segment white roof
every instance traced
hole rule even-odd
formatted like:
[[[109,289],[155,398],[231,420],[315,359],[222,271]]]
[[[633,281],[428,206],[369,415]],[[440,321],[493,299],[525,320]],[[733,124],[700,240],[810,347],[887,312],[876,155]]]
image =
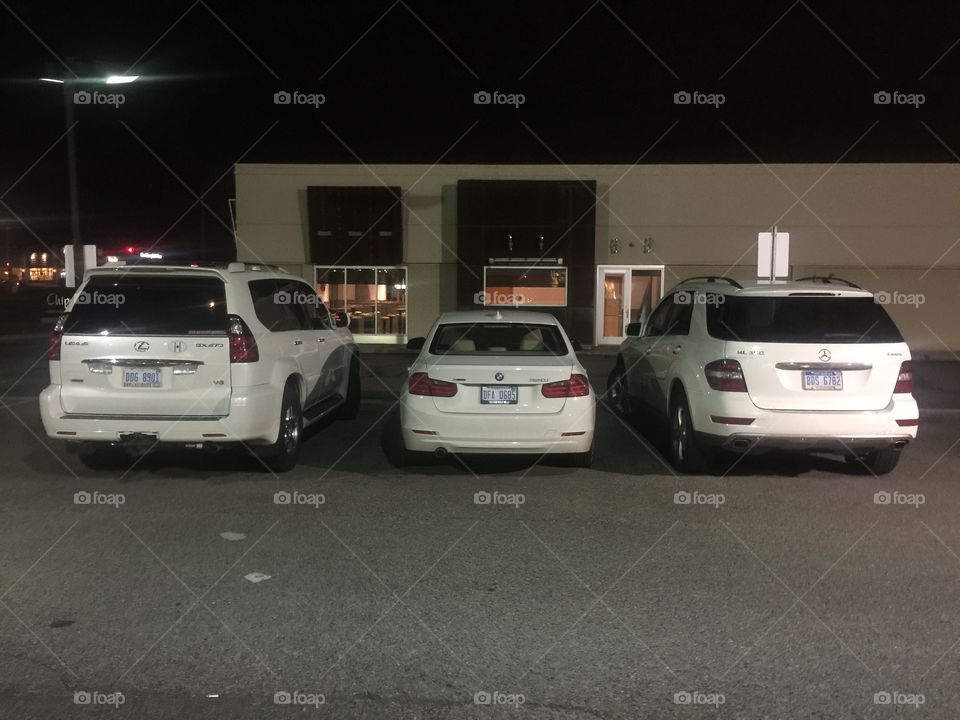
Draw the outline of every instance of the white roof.
[[[449,312],[441,314],[439,323],[487,323],[492,322],[559,325],[557,320],[552,314],[522,310],[514,310],[509,308],[489,309],[482,310]]]

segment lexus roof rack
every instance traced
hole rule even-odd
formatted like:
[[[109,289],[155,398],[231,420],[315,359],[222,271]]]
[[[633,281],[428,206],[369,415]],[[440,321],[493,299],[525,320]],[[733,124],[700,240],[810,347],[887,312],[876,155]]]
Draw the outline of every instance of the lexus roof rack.
[[[793,282],[817,282],[826,284],[835,283],[841,283],[849,287],[857,289],[862,289],[860,286],[846,279],[831,274],[827,276],[812,275],[797,279]]]
[[[739,289],[743,289],[742,285],[733,279],[723,276],[697,276],[685,279],[679,284],[685,284],[685,283],[701,281],[714,282],[725,282]]]

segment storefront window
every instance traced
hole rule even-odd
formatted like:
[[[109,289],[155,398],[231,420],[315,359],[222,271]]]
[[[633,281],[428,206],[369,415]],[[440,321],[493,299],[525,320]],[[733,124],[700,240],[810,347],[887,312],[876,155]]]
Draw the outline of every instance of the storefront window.
[[[356,335],[391,337],[406,335],[406,268],[392,267],[317,267],[315,284],[317,293],[331,310],[343,309],[351,316],[350,330]]]
[[[485,282],[484,306],[557,306],[562,307],[567,305],[566,287],[567,267],[519,267],[489,266],[484,268]]]

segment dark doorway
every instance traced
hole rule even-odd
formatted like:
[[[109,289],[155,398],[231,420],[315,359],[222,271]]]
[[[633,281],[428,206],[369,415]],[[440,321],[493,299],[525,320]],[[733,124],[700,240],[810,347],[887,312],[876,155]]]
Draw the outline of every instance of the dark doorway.
[[[458,232],[457,253],[459,257],[457,284],[457,301],[460,309],[478,309],[474,296],[483,292],[484,267],[502,265],[530,266],[539,261],[549,267],[566,267],[566,305],[562,307],[544,307],[532,306],[527,309],[552,313],[562,322],[569,335],[583,343],[593,343],[595,295],[595,221],[596,181],[513,181],[463,180],[458,183]]]

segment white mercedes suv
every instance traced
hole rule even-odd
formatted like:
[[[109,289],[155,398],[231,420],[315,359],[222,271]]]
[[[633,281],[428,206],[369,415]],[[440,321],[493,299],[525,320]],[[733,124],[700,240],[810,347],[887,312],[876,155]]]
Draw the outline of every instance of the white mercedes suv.
[[[911,353],[893,321],[871,293],[837,277],[813,277],[782,284],[743,287],[728,278],[710,277],[687,280],[668,292],[644,324],[630,324],[609,380],[609,401],[623,414],[650,413],[665,419],[669,433],[669,454],[673,465],[682,472],[696,472],[716,468],[713,460],[730,459],[730,455],[774,449],[841,453],[854,467],[880,475],[895,468],[902,448],[916,437],[919,420],[918,406],[912,394]]]
[[[447,312],[438,319],[425,338],[410,339],[407,348],[421,350],[411,367],[400,405],[403,463],[412,463],[430,453],[532,454],[557,456],[570,466],[588,467],[592,461],[596,399],[585,370],[576,357],[574,346],[555,317],[545,313],[509,310]]]
[[[49,345],[50,384],[39,397],[42,421],[48,437],[67,441],[89,465],[98,466],[105,450],[121,448],[143,450],[161,444],[199,447],[244,443],[275,471],[287,471],[297,464],[304,427],[331,413],[343,418],[356,417],[360,399],[359,358],[345,312],[331,314],[310,285],[285,271],[266,266],[232,263],[223,266],[197,267],[109,265],[90,270],[57,323]]]

